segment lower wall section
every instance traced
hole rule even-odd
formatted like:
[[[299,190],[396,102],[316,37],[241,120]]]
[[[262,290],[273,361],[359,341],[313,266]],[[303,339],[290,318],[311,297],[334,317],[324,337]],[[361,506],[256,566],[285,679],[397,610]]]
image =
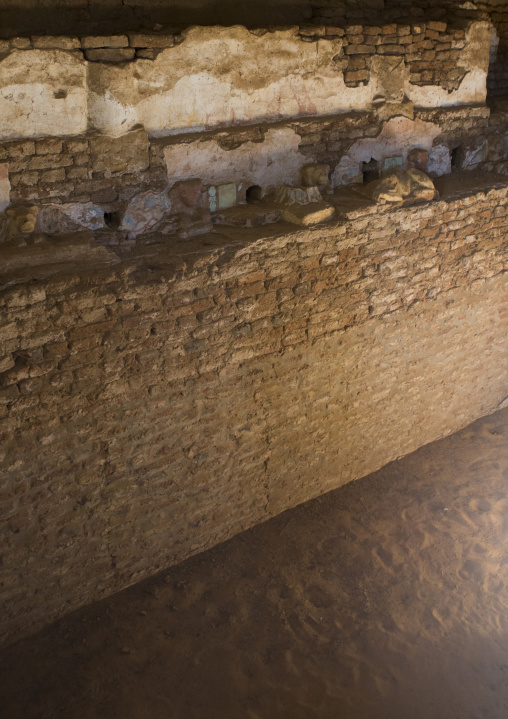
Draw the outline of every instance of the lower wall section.
[[[80,263],[79,270],[61,264],[2,278],[0,338],[6,354],[1,361],[0,432],[2,547],[0,636],[11,641],[75,607],[107,595],[292,506],[365,474],[490,412],[508,395],[508,292],[504,274],[507,252],[505,188],[445,202],[358,217],[343,225],[287,234],[280,230],[245,237],[209,236],[199,245],[151,245],[112,265],[101,259]]]

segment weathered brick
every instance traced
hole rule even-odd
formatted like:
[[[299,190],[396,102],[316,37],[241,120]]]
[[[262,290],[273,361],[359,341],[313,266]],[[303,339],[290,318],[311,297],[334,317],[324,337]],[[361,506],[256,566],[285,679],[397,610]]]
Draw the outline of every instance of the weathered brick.
[[[54,155],[60,153],[62,150],[62,141],[58,139],[49,138],[37,141],[35,145],[35,150],[37,155],[42,155],[49,154]]]
[[[104,62],[119,63],[133,60],[135,56],[135,48],[103,48],[86,50],[85,53],[86,59],[93,62]]]
[[[107,48],[127,48],[129,45],[129,41],[127,35],[116,35],[112,36],[88,36],[81,38],[81,45],[84,49]]]

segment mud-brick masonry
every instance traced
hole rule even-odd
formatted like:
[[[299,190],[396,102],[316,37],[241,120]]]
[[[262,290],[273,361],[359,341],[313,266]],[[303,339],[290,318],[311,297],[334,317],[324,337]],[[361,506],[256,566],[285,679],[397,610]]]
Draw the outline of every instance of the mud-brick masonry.
[[[508,292],[504,273],[508,257],[507,187],[502,187],[453,200],[382,212],[379,208],[351,215],[349,221],[300,232],[279,227],[228,231],[182,243],[143,245],[125,259],[89,240],[74,239],[87,245],[84,259],[22,272],[5,250],[1,298],[0,453],[2,541],[0,637],[6,642],[29,632],[69,610],[105,596],[294,505],[363,475],[494,410],[508,394]]]

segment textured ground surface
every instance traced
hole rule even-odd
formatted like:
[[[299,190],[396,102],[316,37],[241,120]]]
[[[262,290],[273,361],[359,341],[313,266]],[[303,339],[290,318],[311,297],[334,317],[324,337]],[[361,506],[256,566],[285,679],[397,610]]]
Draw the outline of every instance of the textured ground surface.
[[[427,446],[376,473],[290,511],[156,577],[73,614],[39,634],[0,652],[0,704],[4,718],[127,719],[281,719],[372,719],[474,719],[503,719],[508,714],[508,415],[507,408],[446,439]]]

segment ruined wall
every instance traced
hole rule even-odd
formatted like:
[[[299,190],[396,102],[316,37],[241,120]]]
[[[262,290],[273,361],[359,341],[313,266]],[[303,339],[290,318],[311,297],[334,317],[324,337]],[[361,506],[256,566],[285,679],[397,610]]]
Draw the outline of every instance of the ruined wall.
[[[206,182],[236,183],[243,193],[251,182],[263,187],[300,184],[300,168],[311,161],[329,165],[331,187],[362,181],[362,164],[396,154],[405,162],[412,147],[430,152],[429,172],[438,176],[452,169],[451,151],[462,145],[475,145],[474,132],[487,125],[489,112],[485,104],[491,26],[483,19],[454,24],[440,21],[372,26],[316,24],[256,30],[243,27],[194,27],[183,30],[104,36],[29,36],[0,41],[0,206],[18,202],[96,203],[92,215],[122,211],[135,194],[150,190],[160,192],[182,180],[198,178]],[[477,157],[488,159],[483,151]]]
[[[384,121],[379,112],[358,112],[309,120],[227,129],[219,132],[176,137],[162,141],[151,141],[143,128],[115,138],[91,132],[77,137],[14,141],[0,144],[0,168],[4,170],[4,189],[0,184],[0,198],[7,202],[38,202],[42,203],[93,202],[108,210],[150,187],[160,189],[179,181],[198,177],[209,183],[224,182],[239,178],[247,184],[258,184],[264,187],[288,183],[299,185],[300,168],[308,162],[329,163],[333,185],[362,181],[362,162],[400,154],[404,159],[414,146],[430,151],[430,169],[440,175],[451,170],[451,151],[456,147],[475,147],[478,143],[478,129],[490,140],[497,153],[491,159],[505,158],[503,139],[508,132],[508,119],[503,116],[501,123],[494,123],[486,106],[470,106],[445,108],[440,111],[425,110],[409,111],[410,118],[398,113],[405,110],[397,105],[393,110],[395,117]],[[476,159],[481,162],[488,157],[485,153]]]
[[[384,102],[420,107],[432,107],[485,102],[491,26],[482,20],[462,28],[450,28],[444,23],[432,22],[410,26],[393,24],[379,27],[353,26],[345,29],[331,26],[250,31],[243,27],[192,27],[178,34],[122,35],[107,37],[46,37],[16,38],[0,43],[0,140],[77,135],[93,129],[117,137],[140,123],[152,137],[233,125],[365,110]]]
[[[64,612],[119,589],[293,505],[373,471],[390,460],[453,431],[493,409],[508,395],[506,329],[508,320],[506,187],[413,207],[383,211],[375,207],[350,213],[347,221],[297,233],[286,226],[239,231],[232,228],[184,243],[165,238],[122,255],[100,246],[86,232],[66,241],[52,238],[4,249],[0,275],[0,334],[3,356],[0,360],[0,429],[2,566],[0,635],[6,641],[28,632]]]

